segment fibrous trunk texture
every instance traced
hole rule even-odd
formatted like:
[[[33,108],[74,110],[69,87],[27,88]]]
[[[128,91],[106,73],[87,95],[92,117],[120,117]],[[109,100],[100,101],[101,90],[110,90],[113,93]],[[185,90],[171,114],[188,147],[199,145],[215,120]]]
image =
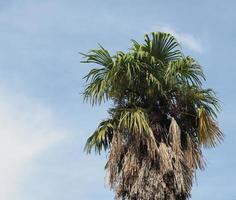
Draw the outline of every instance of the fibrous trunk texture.
[[[204,164],[200,148],[189,135],[181,133],[180,128],[173,117],[167,130],[159,125],[152,125],[153,135],[144,135],[139,133],[125,134],[121,134],[121,132],[116,132],[113,137],[107,167],[109,186],[116,191],[116,199],[129,200],[185,200],[189,198],[194,177],[197,168],[203,168]]]

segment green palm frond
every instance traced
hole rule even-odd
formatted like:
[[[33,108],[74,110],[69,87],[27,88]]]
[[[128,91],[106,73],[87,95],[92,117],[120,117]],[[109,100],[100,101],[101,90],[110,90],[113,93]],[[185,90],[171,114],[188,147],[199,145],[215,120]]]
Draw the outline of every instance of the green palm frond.
[[[114,78],[117,82],[118,81],[124,80],[126,84],[132,85],[133,81],[135,81],[135,78],[140,74],[142,69],[142,65],[139,60],[136,60],[133,55],[129,54],[119,54],[115,57],[114,72]]]
[[[188,84],[189,85],[195,85],[200,86],[201,84],[201,80],[205,80],[205,79],[201,66],[193,59],[189,57],[187,57],[180,60],[170,62],[166,70],[165,77],[166,82],[171,83],[172,85],[177,83],[180,81],[182,81]]]
[[[93,105],[96,104],[101,104],[101,102],[107,100],[109,96],[108,95],[109,88],[110,84],[111,72],[112,72],[113,60],[108,51],[105,49],[100,45],[100,49],[96,50],[91,50],[89,53],[85,54],[81,54],[85,56],[85,61],[81,61],[84,63],[93,63],[97,64],[101,66],[101,68],[95,68],[91,70],[90,71],[84,78],[88,83],[89,80],[89,83],[85,89],[84,95],[84,99],[87,101],[89,100]]]
[[[111,139],[112,141],[113,132],[115,128],[114,121],[110,119],[101,122],[98,127],[95,131],[88,139],[85,146],[85,151],[86,149],[87,153],[91,153],[91,152],[94,147],[95,152],[99,153],[100,155],[101,150],[106,150],[110,147]]]
[[[135,52],[139,52],[142,48],[142,45],[137,42],[137,41],[132,39],[131,41],[133,45],[132,44],[131,51]]]
[[[203,89],[197,86],[181,85],[180,89],[179,87],[180,94],[179,92],[180,98],[181,98],[189,105],[193,104],[193,105],[196,109],[202,107],[204,108],[207,114],[213,118],[217,118],[217,114],[220,110],[219,100],[217,98],[215,92],[211,89]]]
[[[160,80],[155,75],[151,73],[147,73],[146,75],[146,79],[148,87],[152,87],[157,89],[157,91],[162,92],[163,92],[162,89],[162,84]]]
[[[119,129],[124,130],[128,130],[128,132],[135,134],[152,134],[152,130],[149,124],[148,116],[144,109],[138,108],[131,108],[129,109],[120,109],[121,112],[119,122],[119,126],[118,124]]]
[[[207,115],[214,119],[217,118],[217,115],[221,108],[219,104],[219,101],[216,96],[215,92],[211,89],[204,89],[200,90],[197,91],[199,92],[195,92],[195,95],[194,95],[197,108],[198,107],[202,107],[204,108]]]
[[[107,70],[106,68],[103,68],[99,69],[92,69],[89,73],[85,78],[88,80],[90,79],[90,82],[85,89],[84,94],[84,100],[86,101],[90,101],[92,105],[99,104],[109,98],[108,93],[110,86],[110,82],[109,78],[110,70]]]
[[[112,67],[113,61],[112,57],[106,49],[100,45],[99,44],[99,49],[89,51],[87,54],[81,53],[81,55],[83,55],[85,59],[86,60],[80,62],[84,63],[95,63],[101,66],[107,67],[108,68]]]
[[[222,141],[223,139],[223,135],[219,128],[217,124],[207,113],[205,109],[205,108],[202,107],[197,109],[198,119],[198,133],[200,144],[201,144],[206,147],[214,147],[217,143]]]
[[[151,33],[151,39],[149,35],[145,35],[145,43],[143,46],[143,50],[147,52],[153,56],[158,60],[160,60],[165,63],[173,60],[177,60],[181,58],[182,56],[182,54],[180,50],[179,51],[180,46],[175,37],[168,33],[159,32],[157,33]]]
[[[156,64],[157,60],[155,57],[156,56],[151,55],[147,50],[146,52],[145,46],[138,43],[137,41],[133,40],[132,39],[133,46],[131,48],[131,53],[134,57],[137,60],[142,61],[140,62],[147,64],[148,62],[150,66],[152,66]],[[158,62],[161,62],[161,60],[158,60]]]

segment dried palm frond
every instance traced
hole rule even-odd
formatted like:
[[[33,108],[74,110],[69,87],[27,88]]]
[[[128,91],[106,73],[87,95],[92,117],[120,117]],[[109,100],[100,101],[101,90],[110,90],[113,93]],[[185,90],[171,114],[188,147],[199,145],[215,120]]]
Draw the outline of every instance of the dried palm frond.
[[[172,116],[171,121],[169,129],[169,136],[171,145],[173,150],[177,155],[181,155],[182,150],[181,149],[181,131],[177,123],[173,117]]]
[[[139,134],[131,134],[128,140],[121,132],[116,132],[113,137],[111,147],[111,151],[109,156],[107,165],[109,184],[116,192],[116,198],[119,199],[152,199],[156,200],[165,199],[169,199],[176,200],[176,196],[184,200],[190,197],[190,192],[196,168],[202,163],[198,160],[201,156],[201,153],[197,154],[197,158],[193,150],[197,150],[192,143],[188,143],[189,146],[188,151],[184,151],[181,147],[180,135],[181,133],[178,125],[174,118],[172,118],[169,128],[168,137],[169,142],[165,143],[166,142],[156,140],[157,146],[156,156],[154,160],[150,155],[148,147],[149,138]],[[160,132],[155,132],[156,128],[153,133],[158,134],[163,134]],[[186,160],[185,156],[189,156],[190,160]]]
[[[188,134],[187,137],[187,147],[184,151],[184,158],[185,158],[187,163],[190,169],[191,168],[194,172],[196,169],[200,169],[202,170],[204,169],[206,164],[205,163],[202,153],[202,152],[199,145],[195,142],[192,139]]]
[[[206,147],[214,147],[217,143],[222,141],[223,139],[223,135],[217,124],[212,117],[208,115],[205,108],[201,107],[197,109],[198,119],[198,130],[200,143],[204,145]]]

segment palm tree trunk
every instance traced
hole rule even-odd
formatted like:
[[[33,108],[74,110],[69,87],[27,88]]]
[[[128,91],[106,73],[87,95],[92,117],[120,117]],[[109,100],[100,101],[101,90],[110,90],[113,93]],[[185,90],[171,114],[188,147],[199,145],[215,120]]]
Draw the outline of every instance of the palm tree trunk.
[[[110,187],[116,191],[116,199],[129,200],[187,200],[190,196],[191,188],[195,172],[198,166],[203,164],[202,157],[200,149],[193,145],[190,136],[188,139],[188,147],[184,150],[181,145],[181,134],[180,129],[173,117],[168,131],[156,126],[154,133],[154,143],[152,137],[143,136],[139,134],[132,134],[128,141],[119,131],[115,134],[112,141],[111,150],[107,164],[108,168],[109,181]]]

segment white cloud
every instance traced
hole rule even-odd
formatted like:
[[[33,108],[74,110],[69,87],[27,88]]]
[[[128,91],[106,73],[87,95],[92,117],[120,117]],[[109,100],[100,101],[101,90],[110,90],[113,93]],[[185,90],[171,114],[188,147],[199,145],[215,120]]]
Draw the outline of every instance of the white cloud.
[[[197,37],[192,34],[184,32],[181,32],[177,30],[170,26],[156,26],[151,30],[158,31],[168,32],[172,34],[173,34],[180,43],[185,46],[189,49],[198,53],[202,53],[203,51],[202,42],[199,37]]]
[[[14,200],[18,199],[16,195],[19,189],[17,183],[27,171],[25,171],[26,167],[31,164],[33,158],[45,151],[53,144],[63,138],[64,134],[57,130],[55,124],[51,111],[44,105],[43,105],[36,100],[25,96],[21,94],[15,94],[1,88],[0,89],[0,199],[9,200]]]

